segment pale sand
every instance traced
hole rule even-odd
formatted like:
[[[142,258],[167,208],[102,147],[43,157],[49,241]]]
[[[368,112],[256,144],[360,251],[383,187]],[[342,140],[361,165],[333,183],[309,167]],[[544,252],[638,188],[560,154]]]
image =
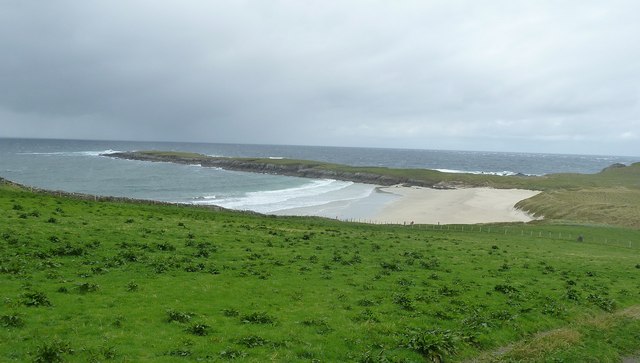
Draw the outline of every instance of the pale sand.
[[[379,189],[382,191],[397,194],[400,198],[386,205],[371,220],[380,223],[391,223],[450,224],[466,224],[500,222],[527,222],[535,219],[526,213],[514,208],[515,204],[520,201],[531,197],[539,193],[539,191],[513,189],[471,188],[446,190],[416,187],[391,186]]]

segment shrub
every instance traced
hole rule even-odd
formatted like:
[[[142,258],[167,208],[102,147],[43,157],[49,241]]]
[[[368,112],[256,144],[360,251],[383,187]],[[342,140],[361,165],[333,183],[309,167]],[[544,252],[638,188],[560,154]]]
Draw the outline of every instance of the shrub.
[[[400,305],[404,310],[408,310],[410,311],[414,309],[412,300],[407,295],[403,294],[395,294],[393,297],[393,302],[396,304]]]
[[[275,323],[275,318],[269,315],[265,312],[254,312],[254,313],[247,315],[246,315],[242,317],[242,322],[244,323],[257,324],[271,324]]]
[[[130,281],[126,286],[126,290],[129,292],[133,292],[138,291],[139,287],[139,286],[136,282],[132,281]]]
[[[19,275],[23,273],[26,267],[26,261],[22,259],[13,259],[6,261],[2,261],[6,264],[0,265],[0,273],[4,273],[8,274]]]
[[[404,278],[400,278],[397,282],[397,284],[403,287],[407,287],[414,286],[415,284],[413,281],[403,277]]]
[[[579,301],[580,299],[580,295],[578,291],[572,288],[568,288],[567,291],[566,295],[567,299],[575,301]]]
[[[594,304],[603,310],[607,312],[611,312],[615,309],[616,305],[615,301],[597,294],[589,294],[587,298],[588,301]]]
[[[516,288],[510,285],[506,284],[499,284],[494,287],[494,289],[495,291],[500,292],[504,294],[508,294],[517,293],[519,290]]]
[[[357,301],[357,305],[365,307],[377,305],[375,301],[365,298],[364,298]]]
[[[445,357],[453,355],[456,353],[456,347],[455,345],[458,339],[455,334],[454,334],[448,330],[416,330],[418,331],[413,331],[406,335],[405,347],[413,350],[420,354],[428,361],[436,363],[444,362]]]
[[[64,361],[64,354],[72,354],[74,351],[70,347],[69,343],[58,340],[54,340],[49,343],[45,343],[37,348],[36,354],[34,358],[34,362],[39,363],[55,363]]]
[[[0,324],[4,327],[20,327],[24,326],[24,321],[19,315],[15,314],[10,314],[12,315],[4,315],[0,316]]]
[[[462,322],[464,328],[476,332],[481,329],[485,329],[489,328],[493,325],[491,319],[482,315],[476,310],[469,316],[463,319]]]
[[[323,335],[328,333],[332,331],[333,330],[325,319],[310,319],[302,321],[302,324],[309,327],[315,327],[317,333]]]
[[[116,327],[122,327],[123,323],[125,319],[124,316],[120,315],[116,316],[112,323],[113,326]]]
[[[2,235],[2,239],[11,243],[11,241],[16,241],[18,240],[14,237],[13,237],[11,233],[7,232],[3,232]],[[640,265],[636,265],[639,266],[640,266]]]
[[[232,309],[223,309],[222,311],[224,316],[229,317],[235,317],[239,316],[239,312],[235,309],[231,308]]]
[[[566,315],[567,313],[567,309],[562,305],[551,299],[548,299],[545,303],[542,308],[542,313],[546,315],[554,316],[555,317],[560,318]]]
[[[361,357],[356,361],[359,363],[387,363],[391,362],[385,355],[383,350],[382,349],[379,353],[375,354],[370,350],[362,354]]]
[[[204,336],[208,335],[209,331],[209,326],[203,323],[196,323],[186,329],[186,331],[194,335],[200,336]]]
[[[188,357],[192,355],[192,354],[191,350],[187,349],[180,348],[169,351],[165,354],[169,356],[182,357]]]
[[[84,283],[80,283],[77,287],[78,292],[82,294],[92,292],[96,292],[100,289],[99,285],[95,283],[85,282]]]
[[[175,251],[176,249],[176,247],[170,243],[166,242],[162,242],[164,243],[158,243],[156,244],[156,248],[161,251]]]
[[[235,359],[244,358],[247,354],[244,352],[239,350],[233,349],[228,349],[221,351],[219,354],[221,358],[230,360]]]
[[[238,339],[237,343],[244,346],[248,348],[252,348],[260,346],[263,346],[269,343],[269,341],[259,336],[255,335],[252,335]]]
[[[359,314],[352,318],[353,321],[358,322],[375,323],[379,323],[380,319],[376,316],[372,310],[368,308],[367,308],[360,312]]]
[[[513,315],[507,310],[501,310],[497,311],[491,312],[490,317],[492,320],[496,320],[507,321],[513,320],[517,317]]]
[[[437,258],[433,258],[427,261],[420,261],[420,264],[422,268],[429,269],[435,269],[439,267],[440,265],[440,263],[438,259]]]
[[[199,248],[197,252],[194,255],[194,257],[198,257],[207,258],[210,256],[210,252],[207,249]]]
[[[166,311],[168,318],[168,322],[170,322],[177,321],[175,322],[185,323],[189,322],[194,314],[192,313],[182,312],[171,309],[170,309]]]
[[[91,272],[94,274],[104,274],[108,272],[108,270],[103,267],[99,266],[96,266],[91,268]]]
[[[459,295],[459,291],[456,290],[451,288],[446,285],[444,285],[438,289],[438,293],[443,296],[449,296],[447,297],[455,296]]]
[[[31,291],[23,293],[22,298],[22,303],[26,306],[35,307],[46,306],[50,306],[52,305],[50,301],[46,295],[42,292],[34,291]]]
[[[402,269],[398,263],[396,262],[384,262],[384,261],[380,263],[380,265],[384,270],[391,271],[401,271]]]
[[[66,243],[65,245],[55,248],[51,250],[51,254],[57,256],[82,256],[86,253],[86,249],[84,247],[80,246],[75,246],[69,243]]]
[[[124,250],[126,251],[122,251],[118,254],[118,258],[128,262],[136,262],[140,261],[142,257],[137,255],[135,251],[129,250]]]

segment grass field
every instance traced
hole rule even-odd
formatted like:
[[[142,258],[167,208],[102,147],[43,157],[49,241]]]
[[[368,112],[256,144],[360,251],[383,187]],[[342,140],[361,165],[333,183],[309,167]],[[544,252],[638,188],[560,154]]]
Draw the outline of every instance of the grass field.
[[[83,200],[31,192],[18,187],[0,183],[0,361],[59,361],[176,362],[186,361],[294,362],[549,361],[616,361],[640,351],[640,257],[637,250],[596,242],[605,239],[639,241],[639,229],[556,223],[481,226],[505,234],[429,228],[354,224],[316,218],[272,217],[191,207]]]

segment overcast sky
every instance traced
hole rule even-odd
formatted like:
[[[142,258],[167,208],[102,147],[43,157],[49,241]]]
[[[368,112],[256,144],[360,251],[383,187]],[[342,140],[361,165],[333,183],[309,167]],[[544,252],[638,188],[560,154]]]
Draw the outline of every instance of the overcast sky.
[[[640,2],[635,0],[437,1],[314,0],[194,1],[56,1],[0,0],[0,137],[29,137],[351,146],[640,155]]]

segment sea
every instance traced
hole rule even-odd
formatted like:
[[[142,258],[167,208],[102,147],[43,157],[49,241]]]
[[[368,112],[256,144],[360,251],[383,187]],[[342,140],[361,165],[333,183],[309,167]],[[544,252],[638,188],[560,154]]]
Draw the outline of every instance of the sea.
[[[196,152],[212,156],[284,158],[313,160],[357,166],[377,166],[395,168],[425,168],[451,172],[505,175],[521,174],[530,175],[541,175],[553,173],[596,173],[613,163],[629,164],[639,161],[640,157],[527,153],[341,147],[199,143],[28,139],[0,138],[0,177],[32,187],[105,196],[119,196],[132,198],[201,205],[215,205],[230,209],[255,211],[261,213],[287,215],[314,215],[342,219],[359,219],[370,215],[396,197],[387,193],[377,193],[376,186],[329,179],[312,179],[232,171],[198,166],[116,159],[103,155],[114,151],[163,150]]]

